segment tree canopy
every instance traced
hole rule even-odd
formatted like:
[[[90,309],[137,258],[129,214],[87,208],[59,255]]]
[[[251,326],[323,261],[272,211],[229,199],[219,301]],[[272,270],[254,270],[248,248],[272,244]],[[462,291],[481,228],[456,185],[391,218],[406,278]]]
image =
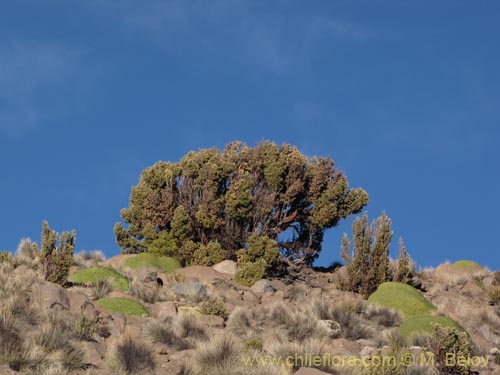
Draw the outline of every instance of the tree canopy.
[[[310,264],[319,255],[325,230],[335,226],[343,219],[362,210],[368,202],[368,194],[362,188],[350,189],[346,176],[334,166],[333,160],[328,157],[306,157],[295,147],[288,144],[279,145],[266,141],[251,147],[236,141],[227,145],[223,151],[213,148],[190,152],[177,163],[161,161],[143,171],[138,184],[132,188],[129,206],[121,211],[122,218],[128,227],[118,223],[114,226],[117,241],[124,253],[138,253],[146,251],[163,251],[189,261],[192,243],[208,246],[213,241],[221,245],[227,259],[236,259],[236,252],[247,246],[247,239],[254,233],[276,241],[283,258],[291,262]]]

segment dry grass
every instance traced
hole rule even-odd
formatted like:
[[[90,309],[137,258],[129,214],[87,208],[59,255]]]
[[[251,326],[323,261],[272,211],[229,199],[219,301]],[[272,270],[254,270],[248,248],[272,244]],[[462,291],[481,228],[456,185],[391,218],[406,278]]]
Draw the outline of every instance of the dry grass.
[[[93,266],[98,265],[105,262],[106,258],[102,251],[98,250],[89,251],[85,250],[74,255],[74,264],[85,267],[89,267]]]
[[[149,374],[153,373],[156,367],[153,350],[148,345],[133,338],[127,336],[113,345],[107,357],[107,365],[111,372],[116,375]]]
[[[366,310],[363,314],[363,317],[368,320],[374,322],[378,325],[391,328],[399,325],[402,321],[402,317],[400,313],[393,309],[383,307],[375,305],[369,305]]]
[[[193,347],[192,343],[188,339],[181,337],[176,333],[173,323],[171,318],[162,322],[158,321],[152,321],[147,327],[146,331],[151,340],[156,343],[162,343],[176,350],[184,350],[189,349]]]
[[[138,298],[144,302],[153,304],[160,301],[165,301],[167,298],[161,294],[161,289],[156,287],[150,287],[139,281],[135,278],[129,281],[129,293],[134,296]]]

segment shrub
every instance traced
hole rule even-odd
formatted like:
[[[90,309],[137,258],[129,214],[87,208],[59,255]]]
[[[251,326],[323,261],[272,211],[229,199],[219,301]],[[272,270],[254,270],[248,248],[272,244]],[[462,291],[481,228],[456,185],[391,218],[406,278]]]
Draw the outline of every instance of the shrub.
[[[154,371],[156,367],[153,350],[145,344],[134,338],[126,337],[116,344],[108,355],[107,360],[108,366],[113,374],[121,375],[140,374],[150,371]]]
[[[415,265],[407,252],[402,238],[400,238],[399,243],[400,251],[399,258],[396,265],[396,269],[393,281],[404,283],[408,283],[408,282],[413,276],[415,272]]]
[[[75,254],[74,259],[75,263],[81,265],[94,264],[98,264],[103,262],[106,260],[105,256],[102,251],[98,250],[89,251],[85,250]]]
[[[97,300],[106,297],[113,289],[114,284],[113,283],[112,279],[99,279],[94,283],[93,283],[91,295],[94,300]]]
[[[28,238],[22,238],[18,246],[16,251],[16,255],[27,258],[31,259],[35,259],[38,255],[38,249],[36,243],[34,243]]]
[[[291,371],[295,371],[300,367],[313,367],[318,370],[331,373],[332,369],[328,366],[323,365],[321,366],[313,366],[311,362],[306,359],[316,357],[314,356],[322,357],[326,351],[326,347],[327,343],[325,341],[313,339],[299,342],[280,341],[278,340],[270,345],[269,351],[272,356],[279,358],[286,358],[290,356],[299,360],[294,360],[292,366],[287,370]]]
[[[494,305],[500,305],[500,287],[491,285],[487,289],[487,291],[490,302],[491,303]]]
[[[171,318],[163,322],[154,321],[147,326],[147,332],[152,341],[158,343],[162,343],[176,350],[184,350],[189,349],[192,347],[190,343],[186,338],[182,338],[177,335],[174,329]]]
[[[207,337],[207,335],[204,328],[199,325],[197,321],[195,316],[191,314],[180,314],[175,322],[176,327],[175,327],[179,337],[184,338],[191,338],[205,340]]]
[[[251,262],[240,264],[238,271],[236,274],[235,279],[239,284],[250,287],[250,286],[254,285],[256,281],[262,279],[265,274],[267,266],[263,260],[259,260],[255,262]]]
[[[193,255],[193,264],[199,265],[212,266],[216,264],[221,262],[227,258],[227,253],[217,241],[211,241],[206,245],[200,245]]]
[[[97,325],[96,320],[89,317],[82,313],[80,313],[79,317],[75,320],[74,325],[73,332],[75,336],[81,340],[88,341],[92,341],[97,330]]]
[[[465,332],[465,331],[458,323],[451,319],[447,317],[443,316],[422,316],[409,319],[403,322],[399,328],[399,332],[404,336],[410,338],[414,333],[431,334],[433,331],[433,325],[438,324],[442,326],[456,329],[460,331]]]
[[[221,375],[244,374],[237,369],[241,367],[241,349],[237,343],[231,336],[222,334],[212,337],[209,341],[202,343],[198,348],[193,363],[192,372],[197,375],[207,374],[216,375]]]
[[[239,250],[237,254],[238,263],[242,263],[255,262],[262,259],[267,265],[271,265],[279,259],[280,255],[278,250],[278,246],[276,241],[266,236],[262,236],[255,232],[248,237],[247,244],[247,248]]]
[[[393,327],[400,324],[402,320],[401,314],[396,310],[375,305],[369,305],[364,314],[364,317],[368,320],[373,321],[380,325],[387,327]]]
[[[43,264],[43,269],[45,280],[62,285],[66,284],[70,267],[73,265],[73,254],[76,238],[76,231],[64,232],[59,236],[55,231],[51,230],[48,223],[44,220],[42,230],[42,247],[41,256]]]
[[[228,317],[228,314],[225,306],[223,301],[221,299],[217,298],[210,298],[202,304],[201,310],[202,314],[207,315],[214,315],[222,317],[226,321]]]
[[[12,254],[8,251],[0,251],[0,263],[11,263],[13,262],[13,258]]]
[[[448,353],[453,353],[458,357],[464,357],[466,358],[472,356],[472,344],[470,338],[467,333],[452,327],[445,327],[439,324],[433,324],[433,332],[430,339],[430,350],[435,354],[437,366],[442,373],[457,374],[469,374],[470,367],[467,364],[459,363],[452,365],[446,363],[446,357]]]
[[[155,303],[160,300],[160,292],[159,288],[147,286],[140,282],[134,278],[129,283],[129,293],[133,296],[138,298],[147,303]]]
[[[461,260],[456,262],[452,265],[456,268],[459,269],[476,268],[481,269],[484,268],[478,263],[474,261],[468,260]]]
[[[254,337],[244,342],[243,344],[246,349],[249,349],[258,351],[262,350],[263,346],[262,340],[260,338]]]

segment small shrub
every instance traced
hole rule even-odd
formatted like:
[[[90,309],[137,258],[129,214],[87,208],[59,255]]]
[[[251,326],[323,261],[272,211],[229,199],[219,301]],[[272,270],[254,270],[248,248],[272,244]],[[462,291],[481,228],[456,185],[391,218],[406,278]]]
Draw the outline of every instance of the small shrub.
[[[326,342],[322,340],[310,340],[298,342],[280,341],[278,340],[270,345],[269,351],[271,355],[280,358],[286,358],[290,356],[293,358],[298,358],[298,360],[293,362],[292,366],[287,370],[291,371],[295,371],[300,367],[313,367],[318,370],[331,373],[332,369],[328,366],[313,366],[312,362],[305,359],[317,356],[322,357],[326,351]]]
[[[249,349],[258,351],[262,350],[263,344],[261,339],[256,337],[254,337],[244,342],[243,344],[246,349]]]
[[[97,330],[97,325],[95,319],[88,317],[84,314],[80,313],[79,317],[75,320],[74,325],[73,332],[75,336],[81,340],[86,341],[92,341]]]
[[[192,373],[199,375],[211,374],[212,375],[221,375],[244,374],[237,368],[241,368],[241,349],[235,340],[230,335],[218,335],[213,337],[208,341],[201,344],[198,348],[195,357],[194,364],[191,369]]]
[[[370,305],[366,310],[363,315],[365,319],[376,322],[379,325],[387,327],[394,327],[398,325],[402,322],[402,318],[399,312],[395,310],[390,308],[386,308],[375,305]]]
[[[129,293],[147,303],[154,304],[160,300],[160,292],[158,288],[150,287],[146,286],[140,282],[136,279],[132,279],[129,283]]]
[[[97,304],[112,313],[121,313],[125,315],[138,316],[147,316],[150,314],[148,312],[142,304],[136,301],[125,298],[103,298],[96,301]]]
[[[179,261],[172,257],[163,256],[153,253],[144,253],[138,254],[126,260],[123,267],[135,269],[140,268],[144,266],[150,266],[160,270],[166,273],[171,273],[177,269],[181,267]]]
[[[94,285],[100,280],[112,280],[113,286],[119,290],[123,292],[127,291],[128,287],[128,280],[123,276],[114,270],[110,268],[99,266],[95,266],[80,270],[74,273],[69,277],[69,281],[75,284],[80,285]]]
[[[197,322],[196,317],[191,314],[183,314],[178,316],[177,320],[175,321],[176,327],[175,327],[179,337],[184,338],[192,338],[204,340],[207,338],[207,335],[204,328],[200,326]]]
[[[32,242],[29,238],[22,238],[17,248],[16,253],[17,256],[31,259],[35,259],[38,255],[38,248],[36,244]]]
[[[76,232],[63,232],[60,236],[48,226],[50,225],[46,222],[43,222],[42,235],[42,249],[41,256],[43,263],[43,269],[45,280],[62,285],[66,284],[70,267],[73,265],[73,254],[76,238]]]
[[[156,367],[153,350],[144,343],[130,337],[126,337],[121,341],[119,342],[112,348],[110,353],[107,358],[108,366],[112,373],[118,375],[141,374],[148,371],[154,371]]]
[[[103,262],[106,260],[105,256],[102,251],[98,250],[89,251],[85,250],[75,254],[74,259],[75,263],[79,265],[87,265],[91,264],[95,265]]]
[[[99,279],[94,283],[93,283],[91,295],[94,300],[102,299],[103,298],[107,296],[113,289],[114,284],[113,283],[112,279]]]
[[[223,301],[221,299],[217,298],[210,298],[209,300],[205,301],[202,305],[201,310],[202,314],[207,315],[214,315],[222,317],[226,321],[228,317],[228,314],[225,306]]]
[[[487,291],[490,302],[491,303],[494,305],[500,305],[500,287],[496,286],[491,286],[487,288]]]
[[[152,341],[158,343],[162,343],[176,350],[184,350],[189,349],[192,347],[190,343],[187,339],[179,337],[175,332],[174,328],[170,319],[164,322],[153,322],[147,326],[147,332]]]
[[[13,262],[13,258],[12,254],[8,251],[0,251],[0,263],[11,263]]]
[[[435,354],[437,366],[442,373],[457,374],[469,374],[470,368],[467,364],[458,363],[454,366],[451,366],[445,362],[447,353],[454,353],[457,357],[460,356],[467,357],[472,356],[472,344],[467,333],[451,327],[445,327],[438,324],[433,324],[433,332],[430,339],[430,350]]]
[[[237,273],[236,274],[235,279],[239,284],[250,287],[250,286],[254,285],[256,281],[262,279],[265,274],[266,270],[266,265],[264,261],[258,261],[254,262],[250,262],[241,264]]]

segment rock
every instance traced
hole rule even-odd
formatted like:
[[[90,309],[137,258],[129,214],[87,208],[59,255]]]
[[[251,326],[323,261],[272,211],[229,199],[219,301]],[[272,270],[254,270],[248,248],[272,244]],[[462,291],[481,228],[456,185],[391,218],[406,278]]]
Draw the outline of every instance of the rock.
[[[258,280],[251,288],[251,291],[256,294],[274,293],[276,290],[270,281],[265,279],[260,279],[262,280]]]
[[[184,350],[172,353],[170,356],[171,361],[174,362],[181,363],[181,362],[185,363],[190,360],[197,355],[197,351],[193,349],[187,349],[189,350]]]
[[[261,304],[267,304],[274,303],[278,301],[282,301],[284,300],[286,296],[284,292],[280,290],[279,290],[273,294],[265,294],[261,299]]]
[[[184,276],[187,279],[191,278],[200,281],[207,283],[211,283],[215,280],[219,279],[231,281],[231,277],[229,275],[218,272],[212,267],[204,266],[192,266],[188,267],[182,268],[175,270],[176,274]]]
[[[51,283],[46,283],[48,284],[43,284],[37,287],[33,290],[32,295],[33,299],[39,303],[41,307],[46,309],[57,308],[61,308],[66,310],[70,310],[70,303],[67,291],[59,285]]]
[[[233,277],[234,278],[236,274],[237,270],[237,263],[233,261],[229,260],[225,260],[225,261],[219,263],[213,266],[213,269],[220,273],[229,275]]]
[[[175,285],[174,290],[175,295],[178,297],[195,300],[201,300],[205,298],[207,293],[205,287],[202,283],[198,282],[190,283],[183,282]]]
[[[328,373],[312,368],[301,367],[296,373],[295,371],[295,375],[329,375]]]
[[[469,281],[467,281],[462,287],[460,291],[461,291],[461,293],[467,296],[472,297],[484,296],[486,299],[486,292],[480,287],[473,282]]]
[[[177,313],[177,309],[175,303],[172,301],[166,301],[164,302],[158,302],[151,306],[151,313],[153,317],[158,319],[163,320],[170,317],[174,317]]]
[[[104,355],[105,351],[101,348],[99,344],[95,342],[81,342],[80,346],[84,354],[84,358],[83,363],[86,365],[92,365],[95,367],[104,367]]]
[[[71,312],[77,314],[81,312],[84,306],[88,300],[88,298],[84,293],[72,291],[68,291],[67,294],[68,294],[69,302],[69,307]]]
[[[319,320],[318,322],[318,326],[325,331],[330,339],[335,339],[339,337],[342,331],[340,325],[336,322],[332,320]]]
[[[365,346],[360,352],[360,354],[359,354],[361,358],[368,358],[372,356],[372,352],[376,349],[374,347],[370,346]]]
[[[225,325],[224,320],[222,317],[214,315],[203,315],[198,318],[198,322],[199,322],[201,326],[205,326],[211,328],[218,328],[222,329]]]
[[[8,365],[0,365],[0,375],[12,375],[19,374],[19,372],[17,372],[13,370],[12,371]]]
[[[111,258],[106,261],[107,266],[116,270],[119,270],[123,268],[125,262],[129,259],[137,255],[133,254],[121,254]]]
[[[141,282],[145,283],[152,282],[156,282],[157,276],[158,278],[158,270],[155,268],[151,266],[144,266],[139,268],[131,270],[128,271],[131,277],[136,279]]]

